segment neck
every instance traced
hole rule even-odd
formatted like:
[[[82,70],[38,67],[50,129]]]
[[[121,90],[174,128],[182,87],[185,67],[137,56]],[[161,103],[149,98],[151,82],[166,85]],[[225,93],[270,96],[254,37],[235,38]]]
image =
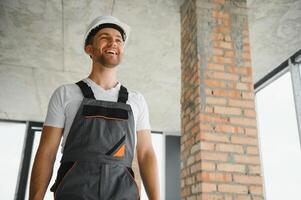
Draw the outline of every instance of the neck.
[[[106,90],[110,89],[116,86],[118,82],[117,79],[116,75],[117,73],[117,67],[110,68],[102,66],[97,65],[93,63],[92,70],[89,76],[88,77],[97,84],[99,85]]]

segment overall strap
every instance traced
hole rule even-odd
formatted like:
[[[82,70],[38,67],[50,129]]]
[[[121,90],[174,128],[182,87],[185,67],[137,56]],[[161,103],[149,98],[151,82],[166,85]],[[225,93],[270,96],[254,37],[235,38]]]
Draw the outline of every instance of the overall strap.
[[[125,103],[127,102],[128,98],[128,93],[127,89],[123,86],[121,84],[120,89],[118,97],[118,102]]]
[[[82,92],[84,97],[87,98],[95,99],[94,93],[93,92],[91,88],[83,81],[80,81],[76,83],[80,88]]]

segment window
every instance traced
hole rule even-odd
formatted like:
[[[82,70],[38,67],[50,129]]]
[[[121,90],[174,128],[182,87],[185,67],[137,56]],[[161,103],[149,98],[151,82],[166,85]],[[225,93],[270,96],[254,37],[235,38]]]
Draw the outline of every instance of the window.
[[[301,167],[301,155],[297,122],[293,92],[291,77],[290,73],[287,72],[255,94],[256,95],[256,100],[258,123],[261,154],[266,199],[269,200],[297,199],[301,199],[301,193],[299,192],[301,183],[301,175],[300,171]]]
[[[26,125],[25,123],[5,122],[0,122],[0,131],[1,135],[0,146],[1,157],[0,164],[1,168],[0,172],[1,182],[0,180],[1,195],[1,199],[14,199],[16,186],[18,181],[19,173],[19,169],[21,164],[21,160],[24,142],[25,141]]]

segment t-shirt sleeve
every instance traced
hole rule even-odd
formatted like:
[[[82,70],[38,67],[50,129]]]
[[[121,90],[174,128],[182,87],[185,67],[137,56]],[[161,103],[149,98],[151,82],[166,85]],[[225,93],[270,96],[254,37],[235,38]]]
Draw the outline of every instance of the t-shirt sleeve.
[[[65,113],[63,104],[64,92],[64,87],[62,86],[58,88],[57,88],[52,95],[49,102],[48,109],[44,125],[49,126],[60,128],[63,128],[65,123]]]
[[[139,112],[137,120],[137,125],[136,127],[137,131],[142,130],[151,130],[151,128],[149,118],[149,111],[148,106],[144,97],[141,93],[139,96],[140,106]]]

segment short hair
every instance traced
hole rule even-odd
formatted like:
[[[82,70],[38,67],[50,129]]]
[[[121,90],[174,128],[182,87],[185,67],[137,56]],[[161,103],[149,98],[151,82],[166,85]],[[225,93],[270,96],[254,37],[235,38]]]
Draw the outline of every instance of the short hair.
[[[124,30],[119,26],[115,24],[109,23],[104,23],[106,24],[101,24],[98,26],[92,29],[87,36],[85,40],[85,47],[90,44],[92,43],[94,37],[97,33],[100,30],[104,28],[113,28],[119,31],[122,37],[123,41],[127,40],[126,39],[126,36]]]

